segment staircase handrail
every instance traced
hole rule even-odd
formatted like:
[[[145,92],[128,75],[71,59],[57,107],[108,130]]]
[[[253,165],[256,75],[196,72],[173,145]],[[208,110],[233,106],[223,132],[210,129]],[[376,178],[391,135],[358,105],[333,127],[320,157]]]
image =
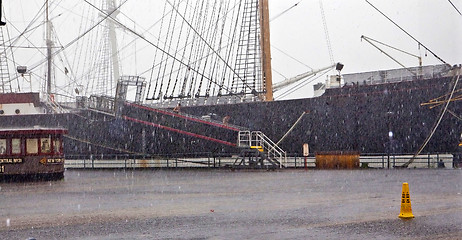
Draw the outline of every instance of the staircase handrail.
[[[274,143],[271,139],[261,132],[260,132],[263,143],[266,143],[267,147],[268,154],[272,154],[273,155],[284,162],[286,162],[286,152],[279,147],[276,143]]]
[[[283,150],[275,143],[268,137],[260,131],[240,131],[238,136],[238,147],[260,147],[268,153],[268,157],[272,159],[272,158],[276,158],[279,162],[280,167],[282,167],[282,162],[286,162],[286,152]]]

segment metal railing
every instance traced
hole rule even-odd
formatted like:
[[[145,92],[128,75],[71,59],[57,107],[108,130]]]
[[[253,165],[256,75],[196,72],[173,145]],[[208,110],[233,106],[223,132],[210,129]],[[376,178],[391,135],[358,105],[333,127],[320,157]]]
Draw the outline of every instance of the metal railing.
[[[411,159],[414,156],[411,154],[394,154],[378,153],[376,154],[364,154],[360,155],[360,168],[389,169],[399,168],[400,167]],[[422,154],[417,156],[412,164],[407,167],[410,168],[437,168],[440,161],[444,163],[446,168],[456,167],[457,163],[453,163],[453,155],[446,153],[428,153],[426,154]],[[296,154],[292,154],[287,157],[286,167],[293,168],[305,168],[305,157]],[[309,168],[316,168],[316,159],[314,154],[312,154],[306,158],[306,166]]]
[[[103,155],[66,155],[65,167],[69,169],[142,169],[146,168],[161,169],[184,168],[224,168],[234,164],[235,156],[227,154],[195,153],[188,156],[182,156],[138,155],[125,154]]]
[[[238,137],[238,146],[241,147],[257,148],[255,149],[261,148],[268,154],[269,159],[276,159],[279,163],[280,167],[282,167],[282,163],[286,163],[287,159],[287,155],[285,151],[280,148],[280,147],[264,134],[259,131],[240,131]]]
[[[174,169],[178,168],[205,169],[212,169],[229,168],[239,156],[239,153],[193,153],[187,156],[179,156],[172,155],[168,156],[152,155],[132,155],[128,154],[106,155],[66,155],[65,167],[68,169],[156,169]],[[380,154],[364,154],[360,156],[360,167],[364,168],[383,169],[393,169],[402,165],[410,159],[413,155],[399,154],[394,155]],[[435,154],[422,154],[417,156],[415,160],[408,168],[437,168],[440,160],[445,164],[445,168],[459,167],[457,162],[453,162],[453,154],[437,153]],[[316,168],[316,160],[313,154],[307,157],[296,154],[289,154],[284,165],[287,168]]]
[[[89,99],[87,99],[86,107],[90,109],[96,110],[108,113],[113,114],[114,112],[115,101],[113,97],[105,96],[101,96],[91,95]]]

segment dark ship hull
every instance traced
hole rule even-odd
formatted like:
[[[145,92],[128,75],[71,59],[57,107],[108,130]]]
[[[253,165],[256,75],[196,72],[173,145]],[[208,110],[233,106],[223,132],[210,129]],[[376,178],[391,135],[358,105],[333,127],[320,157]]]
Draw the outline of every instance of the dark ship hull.
[[[230,116],[231,121],[235,124],[262,131],[272,139],[276,141],[286,133],[304,111],[309,112],[285,139],[280,144],[281,148],[290,153],[301,153],[303,143],[308,143],[312,151],[358,151],[362,153],[415,153],[424,142],[436,122],[443,106],[431,109],[420,104],[447,94],[453,85],[452,77],[440,78],[371,85],[351,86],[333,89],[328,89],[321,97],[295,100],[197,107],[184,108],[186,112],[197,115],[203,115],[213,113],[219,116]],[[424,152],[456,152],[462,127],[461,121],[455,117],[447,113],[443,118],[441,122]],[[452,102],[449,108],[453,112],[460,112],[461,108],[460,103]],[[393,136],[388,136],[391,131]]]
[[[79,155],[83,157],[122,153],[131,154],[189,155],[194,154],[200,155],[208,152],[219,153],[235,153],[240,151],[236,145],[238,131],[244,129],[261,131],[276,142],[289,130],[303,112],[308,112],[285,139],[279,145],[289,154],[302,154],[302,144],[308,143],[311,151],[357,151],[363,153],[415,153],[430,133],[440,114],[442,106],[431,109],[420,104],[446,94],[453,88],[453,77],[442,77],[429,79],[370,85],[360,85],[329,89],[320,97],[268,102],[255,102],[206,106],[182,107],[180,115],[168,110],[159,110],[135,104],[125,104],[113,115],[87,108],[71,113],[10,116],[0,116],[0,127],[29,126],[60,126],[69,130],[64,151],[69,155]],[[461,122],[454,115],[446,114],[423,152],[437,153],[456,152],[462,127]],[[185,117],[184,113],[196,116],[208,115],[221,121],[222,117],[229,116],[229,123],[243,128],[234,127],[193,117]],[[461,112],[460,102],[451,102],[449,109],[453,112]],[[393,136],[388,136],[391,131]]]

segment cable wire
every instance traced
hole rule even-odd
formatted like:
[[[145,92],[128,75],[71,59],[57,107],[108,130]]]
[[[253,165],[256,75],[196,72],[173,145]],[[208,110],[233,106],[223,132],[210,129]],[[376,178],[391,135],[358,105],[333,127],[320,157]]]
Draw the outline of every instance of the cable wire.
[[[448,0],[449,2],[452,6],[459,14],[460,15],[462,16],[462,14],[457,7],[453,4],[451,0]]]
[[[280,17],[295,7],[298,6],[299,3],[303,1],[300,1],[298,2],[282,12],[278,14],[269,20],[270,22]]]
[[[367,0],[364,0],[377,11],[391,22],[397,27],[405,33],[411,38],[415,41],[421,46],[423,47],[428,51],[436,58],[445,64],[450,66],[448,63],[438,56],[432,51],[423,44],[409,33],[400,26],[390,18],[381,11],[371,3]]]
[[[448,109],[448,107],[450,103],[454,93],[455,92],[460,78],[461,72],[461,67],[459,66],[456,73],[456,76],[452,77],[455,78],[454,85],[445,105],[441,112],[439,117],[432,129],[430,134],[427,137],[424,142],[419,149],[413,156],[409,161],[402,165],[402,167],[408,167],[423,150],[433,136],[442,120],[443,117]]]

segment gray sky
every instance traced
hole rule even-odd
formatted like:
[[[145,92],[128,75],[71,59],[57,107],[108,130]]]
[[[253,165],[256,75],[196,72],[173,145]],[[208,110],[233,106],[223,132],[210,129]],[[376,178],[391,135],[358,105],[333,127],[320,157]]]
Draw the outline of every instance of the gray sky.
[[[373,8],[365,1],[358,0],[352,1],[331,0],[322,2],[327,24],[334,60],[342,62],[345,66],[342,72],[349,73],[380,70],[385,69],[400,68],[400,66],[368,43],[360,40],[361,34],[411,53],[422,56],[424,65],[438,64],[442,63],[428,53],[425,58],[426,51],[421,46],[420,51],[417,43],[400,30]],[[375,0],[369,1],[422,43],[444,60],[451,64],[462,64],[462,16],[445,0],[389,0],[385,1]],[[272,44],[283,50],[312,68],[318,68],[331,64],[323,24],[319,0],[304,0],[289,12],[274,20],[271,24]],[[273,49],[273,65],[276,70],[282,72],[287,69],[292,73],[308,69],[301,64],[289,62],[288,58]],[[417,59],[390,49],[388,52],[407,67],[418,66]],[[271,15],[275,15],[283,9],[289,8],[299,0],[281,1],[270,0],[271,8]],[[462,1],[458,0],[451,1],[460,9],[462,8]]]
[[[346,66],[345,71],[352,72],[372,70],[397,66],[394,63],[370,45],[359,39],[362,34],[368,36],[417,55],[425,55],[423,48],[419,51],[418,44],[410,38],[364,1],[324,1],[324,10],[335,60],[345,62]],[[384,1],[371,1],[372,3],[411,34],[449,63],[460,63],[462,59],[462,48],[458,43],[462,38],[462,17],[452,7],[449,2],[444,0]],[[309,53],[314,52],[315,56],[328,55],[320,10],[319,1],[304,0],[290,12],[271,23],[274,34],[272,43],[282,48],[299,45],[308,50],[299,52],[295,51],[291,54],[296,55],[309,65],[316,65],[317,59]],[[407,66],[417,65],[417,59],[405,57],[400,54],[393,54]],[[271,8],[273,15],[287,1],[270,1],[275,3]],[[439,62],[432,57],[423,58],[424,64],[434,64]],[[453,1],[457,4],[462,5],[462,1]],[[284,42],[298,43],[288,45]]]
[[[344,63],[343,73],[349,73],[380,70],[401,67],[366,42],[360,39],[362,34],[422,57],[424,65],[441,64],[438,60],[429,54],[413,40],[395,26],[363,0],[322,0],[334,61]],[[308,66],[316,69],[331,65],[319,0],[270,0],[270,19],[299,2],[297,6],[271,22],[272,60],[274,82],[282,81],[285,77],[291,77],[309,70]],[[373,4],[425,45],[450,64],[462,64],[462,18],[447,0],[369,0]],[[129,0],[122,8],[126,24],[140,31],[143,27],[147,28],[161,13],[164,2],[148,0]],[[61,4],[53,10],[53,14],[63,13],[55,25],[63,45],[76,35],[70,34],[73,30],[78,30],[80,17],[79,7],[88,5],[82,1],[57,1]],[[6,17],[19,27],[24,27],[44,1],[18,0],[4,1]],[[151,50],[145,49],[142,43],[127,50],[131,52],[136,51],[138,55],[129,57],[123,67],[124,74],[139,74],[152,65]],[[418,59],[394,51],[387,51],[406,66],[418,66]],[[312,86],[307,86],[290,97],[307,97],[311,92]],[[458,7],[462,11],[462,0],[451,0]],[[300,64],[283,54],[278,49],[304,63]],[[136,21],[137,25],[129,23],[128,18]],[[317,81],[326,80],[325,75]],[[128,37],[120,41],[131,41]]]

